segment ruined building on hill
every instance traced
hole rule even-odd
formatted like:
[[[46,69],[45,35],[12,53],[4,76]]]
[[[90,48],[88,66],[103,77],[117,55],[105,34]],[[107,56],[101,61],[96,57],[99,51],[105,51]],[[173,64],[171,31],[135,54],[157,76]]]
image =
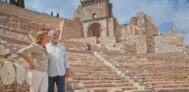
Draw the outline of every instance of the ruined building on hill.
[[[105,46],[110,49],[120,49],[126,52],[146,53],[161,52],[173,52],[177,51],[179,52],[183,52],[184,46],[184,35],[181,33],[176,33],[176,28],[169,30],[172,32],[165,33],[163,34],[159,32],[159,31],[154,24],[153,20],[142,12],[137,13],[136,16],[132,17],[128,24],[119,25],[115,17],[114,17],[112,13],[112,9],[113,7],[109,0],[81,0],[81,3],[76,11],[72,21],[73,25],[76,20],[80,20],[79,21],[80,26],[75,27],[76,31],[72,37],[85,38],[85,42],[89,42],[92,44],[101,43]],[[63,35],[69,35],[68,31],[72,31],[73,28],[68,26],[65,23],[65,26],[63,30]]]
[[[80,41],[88,43],[95,45],[96,44],[100,44],[105,47],[111,50],[119,50],[125,53],[146,53],[177,52],[182,52],[185,50],[184,35],[183,33],[176,33],[176,27],[171,28],[170,32],[164,33],[160,33],[156,27],[153,21],[150,17],[146,15],[142,12],[137,13],[136,16],[132,17],[128,24],[119,24],[114,16],[113,16],[112,12],[113,5],[107,0],[80,0],[80,4],[77,9],[72,19],[59,18],[46,15],[17,7],[13,5],[8,5],[5,3],[0,3],[0,14],[4,16],[0,21],[7,21],[14,25],[19,30],[32,33],[37,33],[35,32],[44,29],[58,28],[62,35],[62,39],[66,39]],[[14,20],[15,16],[17,18]]]

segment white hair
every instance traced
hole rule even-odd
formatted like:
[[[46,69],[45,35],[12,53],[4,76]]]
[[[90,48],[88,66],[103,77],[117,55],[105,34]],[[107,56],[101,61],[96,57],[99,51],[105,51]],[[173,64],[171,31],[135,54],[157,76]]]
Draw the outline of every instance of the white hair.
[[[48,33],[48,37],[49,36],[53,33],[55,32],[59,34],[60,33],[54,30],[50,30]]]

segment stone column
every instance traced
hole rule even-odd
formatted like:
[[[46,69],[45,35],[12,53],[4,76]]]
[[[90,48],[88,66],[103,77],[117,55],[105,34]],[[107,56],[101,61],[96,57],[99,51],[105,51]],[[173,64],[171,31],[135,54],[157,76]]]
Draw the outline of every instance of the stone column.
[[[88,31],[87,23],[83,23],[83,30],[84,38],[88,37],[87,34],[89,30]]]
[[[62,39],[63,32],[64,26],[64,19],[61,23],[60,21],[59,27],[60,25],[60,34],[59,39]]]

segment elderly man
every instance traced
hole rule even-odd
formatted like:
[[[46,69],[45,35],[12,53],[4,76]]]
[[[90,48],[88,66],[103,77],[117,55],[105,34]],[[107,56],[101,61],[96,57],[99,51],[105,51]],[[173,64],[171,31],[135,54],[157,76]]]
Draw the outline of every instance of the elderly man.
[[[65,77],[68,75],[69,67],[66,51],[65,47],[61,44],[58,42],[59,34],[57,31],[51,30],[49,33],[50,42],[46,45],[46,48],[49,55],[49,67],[48,71],[49,79],[49,87],[48,92],[54,92],[54,88],[55,84],[56,83],[58,90],[58,92],[65,92]]]

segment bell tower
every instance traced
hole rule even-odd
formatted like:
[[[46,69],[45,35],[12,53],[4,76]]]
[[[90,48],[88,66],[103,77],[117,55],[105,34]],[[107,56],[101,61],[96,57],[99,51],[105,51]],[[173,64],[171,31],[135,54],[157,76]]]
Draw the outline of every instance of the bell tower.
[[[80,5],[77,11],[76,12],[77,18],[78,16],[81,22],[82,22],[83,28],[84,37],[94,37],[101,38],[108,37],[112,32],[110,34],[109,29],[109,24],[111,23],[107,23],[111,21],[113,22],[114,19],[112,15],[112,4],[108,1],[110,0],[80,0]]]
[[[81,16],[80,16],[82,21],[89,21],[95,19],[103,18],[107,18],[112,17],[112,4],[108,2],[110,1],[108,0],[80,0],[81,4],[80,5],[80,12]]]

